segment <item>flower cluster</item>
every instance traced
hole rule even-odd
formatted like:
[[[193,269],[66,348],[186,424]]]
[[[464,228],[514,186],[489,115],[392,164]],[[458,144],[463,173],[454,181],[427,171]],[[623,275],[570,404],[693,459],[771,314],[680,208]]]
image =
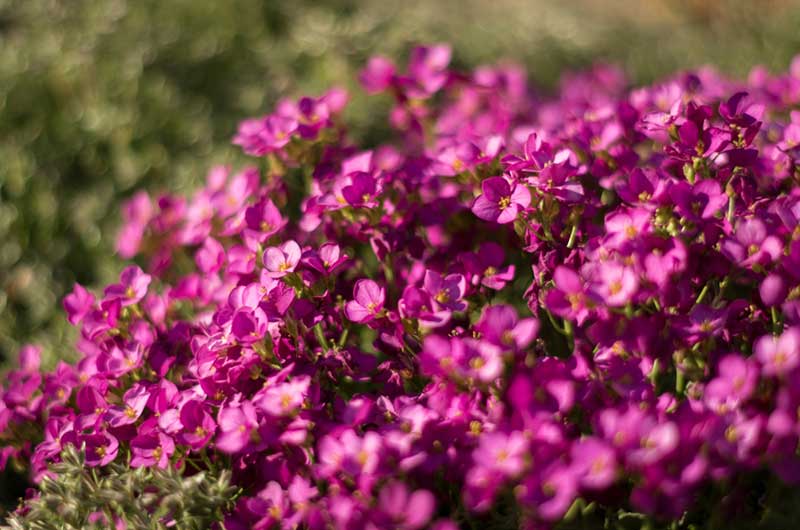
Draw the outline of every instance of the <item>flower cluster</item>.
[[[223,515],[225,528],[455,529],[462,523],[485,521],[502,506],[525,528],[546,528],[579,512],[610,520],[631,512],[686,523],[701,492],[735,498],[749,476],[784,484],[800,483],[800,186],[800,81],[800,58],[786,74],[772,75],[757,67],[743,84],[706,69],[629,91],[620,71],[605,66],[565,78],[556,98],[539,97],[526,84],[524,72],[512,65],[454,72],[447,45],[415,48],[404,72],[386,58],[372,58],[360,76],[366,90],[393,98],[389,120],[396,133],[391,142],[364,151],[349,140],[340,115],[348,97],[341,91],[279,103],[272,115],[242,123],[233,143],[263,162],[259,168],[213,168],[204,187],[190,197],[136,195],[126,207],[118,251],[138,261],[121,272],[119,282],[94,295],[78,284],[64,302],[68,320],[80,328],[80,361],[41,373],[37,348],[26,347],[0,393],[0,464],[28,462],[35,482],[49,475],[67,447],[84,448],[86,464],[101,474],[111,463],[195,473],[231,470],[236,506]]]

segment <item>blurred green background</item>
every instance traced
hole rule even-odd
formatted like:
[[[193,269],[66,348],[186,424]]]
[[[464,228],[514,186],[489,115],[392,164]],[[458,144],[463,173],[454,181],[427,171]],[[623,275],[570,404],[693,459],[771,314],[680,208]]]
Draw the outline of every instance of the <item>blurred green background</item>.
[[[456,65],[466,67],[507,58],[525,64],[534,83],[546,90],[555,88],[560,73],[601,60],[622,65],[634,83],[647,83],[676,70],[710,63],[734,75],[745,76],[754,64],[763,63],[773,71],[784,70],[800,46],[800,1],[774,0],[607,0],[479,0],[329,1],[167,0],[0,0],[0,364],[14,358],[19,344],[32,340],[45,346],[50,365],[56,357],[70,358],[74,338],[61,313],[60,301],[75,280],[94,287],[111,280],[123,264],[112,252],[121,202],[137,189],[189,191],[203,179],[210,164],[243,162],[229,142],[239,120],[266,112],[278,96],[318,93],[334,84],[354,89],[353,101],[348,111],[356,137],[369,139],[377,130],[369,117],[388,104],[384,98],[368,99],[356,90],[353,77],[369,55],[382,52],[402,63],[411,44],[440,41],[452,42]]]

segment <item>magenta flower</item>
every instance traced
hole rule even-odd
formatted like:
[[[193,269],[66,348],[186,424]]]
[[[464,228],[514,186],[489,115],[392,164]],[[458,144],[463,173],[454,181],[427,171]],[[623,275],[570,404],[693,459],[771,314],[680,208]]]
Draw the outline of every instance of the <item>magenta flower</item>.
[[[195,261],[200,271],[207,274],[213,274],[221,269],[225,262],[226,257],[224,247],[216,240],[208,236],[202,245],[195,254]]]
[[[505,305],[487,306],[476,328],[481,332],[482,338],[494,344],[505,348],[514,347],[520,349],[526,348],[537,336],[539,329],[539,323],[537,319],[533,318],[518,319],[517,313],[513,307]]]
[[[86,465],[92,467],[105,466],[115,460],[117,456],[119,447],[119,442],[116,437],[104,431],[99,433],[82,436],[80,440],[85,446],[85,461]]]
[[[537,515],[545,521],[556,521],[564,516],[570,506],[574,501],[578,492],[578,485],[574,471],[569,467],[556,461],[548,466],[539,473],[529,476],[523,483],[524,487],[519,489],[520,500],[527,505],[535,506]]]
[[[319,251],[310,250],[304,254],[302,260],[304,264],[325,276],[328,276],[338,271],[349,259],[347,255],[342,252],[340,246],[334,243],[326,243],[320,246]]]
[[[20,372],[35,373],[37,376],[41,365],[41,354],[42,348],[34,345],[26,344],[20,350],[18,356],[18,364]]]
[[[379,317],[383,309],[383,305],[385,300],[385,290],[372,280],[366,279],[362,279],[357,281],[354,287],[354,300],[348,301],[345,307],[345,312],[349,320],[360,323],[365,323],[373,320]]]
[[[270,386],[266,388],[262,396],[256,401],[256,406],[265,413],[274,417],[280,417],[293,415],[298,411],[307,397],[310,383],[310,378],[306,376],[302,376],[291,379],[291,381]]]
[[[230,326],[231,333],[237,340],[240,344],[250,344],[262,340],[268,332],[269,326],[269,320],[265,312],[259,307],[250,307],[244,306],[237,309],[234,313],[231,319]]]
[[[299,245],[293,240],[289,240],[278,247],[270,247],[265,250],[263,258],[263,262],[269,276],[273,278],[281,278],[294,271],[300,260],[302,252]]]
[[[767,307],[772,307],[777,306],[783,303],[788,293],[786,282],[780,274],[770,274],[764,278],[759,287],[759,294],[762,301]]]
[[[135,423],[141,416],[150,398],[150,393],[147,387],[141,384],[136,384],[126,391],[123,397],[123,405],[111,407],[106,414],[105,418],[112,427],[119,427]]]
[[[146,274],[137,266],[130,266],[123,270],[120,276],[120,283],[112,285],[106,288],[104,292],[104,302],[108,302],[119,301],[122,307],[134,305],[144,298],[152,279],[150,275]]]
[[[763,336],[755,342],[754,349],[755,356],[762,365],[762,370],[765,375],[782,376],[793,370],[800,361],[800,329],[794,327],[786,330],[778,337],[770,335]]]
[[[322,476],[334,476],[343,471],[354,477],[362,473],[373,474],[379,465],[382,449],[382,437],[373,431],[367,432],[362,439],[353,430],[346,430],[338,436],[326,436],[320,441],[318,449],[319,469]]]
[[[241,146],[245,153],[254,156],[259,156],[282,149],[289,143],[293,134],[298,128],[297,120],[283,116],[273,115],[265,118],[246,120],[241,123],[237,133],[233,140],[233,144]]]
[[[466,281],[462,274],[453,274],[443,277],[438,272],[431,270],[426,270],[424,278],[424,288],[432,298],[436,310],[440,309],[444,309],[452,311],[465,311],[468,305],[462,300],[465,294],[466,288]]]
[[[447,310],[435,311],[436,305],[432,297],[426,290],[410,285],[404,289],[398,304],[398,312],[402,318],[411,319],[416,319],[419,325],[423,328],[434,328],[442,326],[451,320],[452,313]]]
[[[408,68],[408,76],[407,81],[409,85],[406,89],[409,96],[413,98],[426,98],[432,95],[443,87],[447,81],[448,77],[447,67],[451,57],[451,49],[448,45],[440,44],[440,45],[415,47],[411,52]]]
[[[250,444],[254,436],[257,436],[257,431],[259,424],[255,407],[249,401],[245,401],[240,404],[221,407],[217,419],[220,432],[216,440],[216,447],[223,452],[233,454],[241,451]]]
[[[479,440],[479,445],[473,454],[473,458],[476,464],[509,477],[517,476],[525,469],[529,455],[529,441],[522,432],[514,431],[509,434],[501,432],[492,432],[483,434]]]
[[[724,413],[739,408],[753,393],[757,384],[759,376],[759,369],[752,359],[746,359],[737,354],[729,354],[722,358],[718,365],[718,375],[707,384],[704,393],[704,398],[711,408],[719,413]]]
[[[216,424],[210,415],[205,409],[203,403],[197,400],[189,400],[184,404],[180,410],[180,421],[182,429],[179,435],[179,441],[196,451],[201,449],[207,445],[216,430]]]
[[[366,91],[371,94],[379,93],[388,89],[392,84],[394,80],[395,68],[392,62],[387,58],[380,56],[375,56],[370,58],[366,66],[361,72],[359,76],[359,80]]]
[[[354,207],[373,208],[378,204],[375,198],[379,191],[376,178],[371,174],[364,172],[357,172],[350,176],[351,183],[343,187],[341,191],[342,195],[349,205]]]
[[[68,317],[68,321],[73,325],[77,325],[92,309],[95,303],[95,296],[80,285],[76,283],[73,288],[72,292],[64,298],[63,305]]]
[[[579,325],[588,317],[590,309],[594,303],[587,294],[583,282],[576,272],[564,266],[558,266],[553,275],[555,287],[546,294],[546,307],[555,314],[565,319],[576,320]]]
[[[650,421],[638,426],[639,438],[639,448],[632,451],[627,455],[627,460],[637,465],[652,465],[671,455],[678,448],[680,441],[680,435],[678,427],[674,422],[668,421],[661,423],[657,423]]]
[[[606,242],[610,248],[618,249],[622,249],[641,236],[650,232],[652,212],[646,210],[637,208],[608,215],[605,220]]]
[[[401,530],[415,530],[425,527],[430,521],[435,509],[435,498],[429,491],[422,489],[409,493],[407,486],[401,481],[393,481],[383,486],[378,497],[378,507],[391,521],[391,527]]]
[[[117,249],[143,265],[129,266],[99,299],[77,284],[62,302],[68,319],[76,327],[75,362],[49,369],[40,348],[26,345],[0,385],[0,465],[21,468],[37,483],[53,475],[66,445],[86,449],[87,466],[166,467],[192,481],[206,471],[228,471],[236,500],[214,513],[225,528],[453,530],[458,524],[477,528],[512,515],[519,527],[531,530],[597,521],[609,513],[641,527],[704,522],[703,492],[714,491],[726,499],[712,510],[721,522],[774,510],[769,497],[741,511],[736,503],[771,483],[800,484],[800,384],[800,186],[795,176],[800,147],[800,56],[784,74],[756,67],[746,81],[735,81],[709,69],[683,73],[657,85],[630,90],[619,70],[603,66],[564,76],[554,97],[530,90],[521,67],[487,65],[472,71],[450,70],[447,45],[415,48],[405,73],[383,58],[372,59],[361,75],[368,92],[388,91],[391,143],[360,145],[341,115],[348,94],[335,88],[318,97],[280,100],[268,116],[242,122],[234,141],[248,153],[265,157],[263,168],[213,167],[201,188],[189,196],[138,194],[125,205]],[[93,526],[124,525],[99,509],[88,517]],[[11,302],[29,278],[24,274],[6,285]],[[18,513],[24,518],[39,492],[33,491]]]
[[[601,263],[595,273],[595,291],[606,304],[612,307],[621,307],[631,302],[639,287],[639,281],[635,272],[630,268],[614,263]]]
[[[483,220],[492,221],[502,224],[513,222],[517,217],[520,211],[528,207],[531,202],[530,193],[526,187],[515,183],[511,184],[504,177],[491,177],[482,182],[482,194],[476,198],[472,206],[472,210],[475,215]]]
[[[617,477],[618,468],[616,460],[615,451],[603,441],[594,437],[587,437],[572,445],[571,454],[573,468],[576,472],[579,484],[586,488],[595,490],[604,489],[613,484]]]
[[[503,266],[505,258],[503,247],[491,241],[482,243],[477,253],[464,253],[461,258],[469,274],[467,278],[472,278],[470,282],[474,286],[480,284],[491,289],[499,290],[505,287],[507,283],[514,279],[515,269],[514,265]]]
[[[757,218],[751,218],[738,223],[735,233],[735,238],[725,240],[722,244],[722,251],[728,258],[744,267],[751,267],[755,264],[765,265],[777,259],[783,252],[783,244],[779,238],[773,235],[768,235],[767,228],[763,221]]]
[[[169,436],[155,429],[148,432],[137,435],[130,443],[132,452],[131,467],[157,467],[161,469],[165,469],[169,466],[170,460],[175,451],[175,445],[173,439]]]
[[[676,205],[676,211],[683,217],[693,222],[698,222],[714,218],[728,203],[728,197],[723,191],[719,183],[713,180],[702,180],[692,186],[684,181],[674,184],[670,189],[670,194]]]
[[[247,227],[251,234],[255,234],[256,239],[260,242],[264,241],[270,236],[274,235],[284,227],[287,221],[281,215],[277,207],[272,200],[267,199],[260,201],[256,204],[246,209],[244,218]]]

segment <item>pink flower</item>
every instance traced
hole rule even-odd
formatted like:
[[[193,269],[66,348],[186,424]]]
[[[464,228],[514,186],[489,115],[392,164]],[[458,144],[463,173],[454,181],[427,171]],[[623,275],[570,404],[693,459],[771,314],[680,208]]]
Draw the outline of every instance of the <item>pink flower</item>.
[[[311,379],[307,376],[294,377],[290,382],[288,382],[272,385],[266,388],[263,394],[258,400],[256,404],[259,409],[274,417],[290,416],[299,410],[307,396]]]
[[[473,452],[473,458],[476,464],[511,477],[519,475],[526,468],[529,443],[523,432],[514,431],[509,434],[497,431],[481,435],[478,448]]]
[[[126,391],[123,397],[123,405],[111,407],[106,414],[105,418],[112,427],[119,427],[134,424],[141,416],[150,398],[150,393],[147,387],[142,384],[136,384]]]
[[[373,56],[368,62],[366,66],[360,73],[359,79],[366,92],[372,94],[379,93],[388,89],[394,80],[395,68],[391,61],[384,57],[378,56]]]
[[[577,474],[580,485],[589,489],[603,489],[609,487],[616,479],[618,468],[614,450],[602,440],[594,437],[587,437],[572,445],[571,452],[573,467]]]
[[[120,276],[120,283],[111,285],[104,290],[104,302],[110,302],[118,300],[123,307],[134,305],[144,298],[152,279],[150,275],[146,274],[137,266],[130,266],[123,270]]]
[[[409,490],[403,482],[393,481],[385,485],[381,490],[378,497],[378,505],[381,511],[389,517],[392,527],[401,530],[417,530],[427,525],[435,511],[435,498],[429,491],[421,489],[409,494]]]
[[[786,330],[778,337],[770,335],[764,336],[757,340],[754,347],[755,357],[762,363],[762,370],[765,375],[782,376],[796,368],[800,359],[800,328],[793,327]]]
[[[240,404],[221,407],[217,418],[220,433],[216,440],[216,447],[226,453],[237,453],[243,450],[257,434],[259,424],[255,407],[250,401],[245,401]]]
[[[266,199],[259,202],[245,210],[245,222],[247,227],[251,234],[255,234],[255,238],[260,242],[264,241],[270,236],[274,235],[284,227],[287,222],[281,215],[277,207],[272,200]]]
[[[179,441],[196,451],[206,446],[216,430],[216,424],[205,408],[202,402],[193,399],[186,402],[180,410],[180,422],[182,426],[182,430],[179,436]]]
[[[348,301],[345,307],[345,311],[347,318],[354,322],[363,323],[368,322],[378,317],[383,309],[383,305],[385,300],[385,290],[372,280],[366,279],[362,279],[357,281],[354,287],[354,300]]]
[[[87,466],[92,467],[105,466],[112,462],[117,457],[119,446],[119,440],[108,432],[103,431],[95,434],[89,434],[80,438],[81,442],[85,445],[85,462]]]
[[[93,308],[95,301],[95,296],[79,284],[75,283],[72,292],[64,298],[63,305],[68,317],[68,321],[73,325],[77,325]]]
[[[511,184],[503,177],[491,177],[482,182],[482,195],[478,196],[473,203],[472,210],[475,215],[483,220],[492,221],[502,224],[513,222],[517,217],[519,212],[529,206],[531,202],[530,193],[526,187],[515,183]]]
[[[514,347],[522,349],[528,346],[537,336],[539,329],[539,321],[534,318],[519,319],[513,307],[506,305],[487,306],[476,328],[481,332],[483,339],[501,347]]]
[[[140,434],[130,441],[132,456],[130,463],[131,467],[150,467],[155,466],[161,469],[166,469],[169,465],[170,459],[175,451],[175,445],[173,439],[169,436],[155,429]]]
[[[195,254],[195,261],[200,271],[207,274],[212,274],[217,272],[223,265],[226,259],[224,247],[216,240],[208,236],[202,245]]]
[[[436,310],[440,309],[444,309],[452,311],[466,311],[467,305],[462,299],[466,293],[466,281],[463,275],[459,274],[451,274],[444,277],[437,272],[432,270],[426,270],[424,278],[424,287],[433,300]]]
[[[299,245],[293,240],[289,240],[278,247],[270,247],[265,250],[263,260],[264,265],[270,277],[275,278],[281,278],[294,271],[300,260],[302,252]]]
[[[601,263],[595,272],[596,276],[595,280],[596,292],[606,304],[612,307],[620,307],[625,305],[630,302],[637,291],[639,286],[639,281],[635,272],[630,268],[614,263]]]
[[[555,287],[546,294],[546,307],[555,314],[563,318],[576,320],[580,326],[588,316],[590,307],[594,306],[586,291],[582,280],[576,272],[564,266],[558,266],[553,275]]]

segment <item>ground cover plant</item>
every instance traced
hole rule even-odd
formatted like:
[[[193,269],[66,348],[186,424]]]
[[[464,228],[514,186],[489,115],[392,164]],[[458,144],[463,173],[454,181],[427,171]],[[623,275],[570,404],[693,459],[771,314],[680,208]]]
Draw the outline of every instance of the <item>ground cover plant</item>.
[[[203,187],[190,195],[138,193],[126,204],[116,250],[132,263],[105,290],[94,292],[76,284],[63,303],[69,322],[80,330],[79,361],[42,372],[39,347],[25,346],[0,395],[0,464],[26,468],[37,486],[6,523],[13,528],[404,528],[671,528],[790,527],[797,514],[800,341],[800,169],[800,58],[778,76],[756,67],[743,82],[703,68],[630,91],[620,70],[603,65],[566,77],[554,98],[540,97],[528,88],[524,69],[506,64],[467,71],[451,68],[448,45],[414,48],[404,68],[381,56],[370,59],[358,77],[366,92],[393,101],[387,120],[394,132],[388,141],[368,150],[351,140],[342,116],[349,94],[335,87],[319,95],[279,101],[272,113],[242,122],[232,142],[253,159],[253,166],[212,168]]]

